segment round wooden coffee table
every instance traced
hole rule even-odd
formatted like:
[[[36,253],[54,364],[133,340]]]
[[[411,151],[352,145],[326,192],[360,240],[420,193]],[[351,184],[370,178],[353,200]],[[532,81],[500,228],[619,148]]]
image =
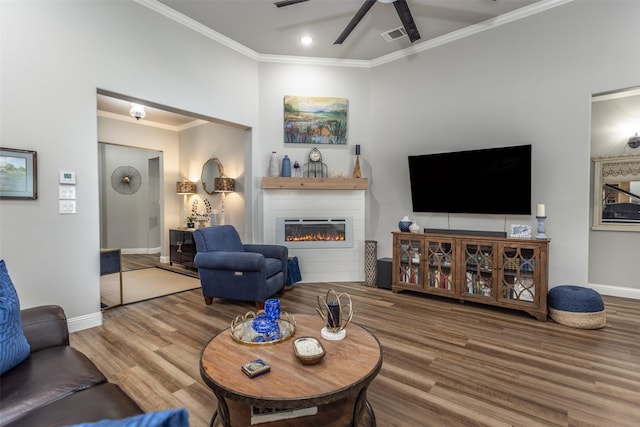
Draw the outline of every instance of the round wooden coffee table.
[[[379,341],[373,334],[353,322],[346,327],[346,339],[339,341],[330,341],[321,338],[320,331],[325,324],[319,316],[305,315],[295,315],[296,327],[295,336],[291,339],[271,345],[258,345],[242,344],[233,340],[228,329],[222,332],[209,341],[202,351],[200,361],[200,372],[204,381],[213,391],[219,403],[211,421],[212,427],[218,416],[225,427],[232,426],[231,417],[248,420],[250,407],[282,409],[295,409],[318,407],[318,417],[332,418],[342,416],[336,408],[347,405],[351,424],[355,426],[366,408],[373,427],[376,423],[374,412],[366,397],[366,389],[381,369],[383,354]],[[326,352],[325,357],[316,365],[304,365],[294,356],[293,339],[310,335],[320,340]],[[262,359],[271,366],[271,372],[252,379],[246,376],[241,370],[242,365],[256,359]],[[300,425],[304,418],[299,418],[294,425]],[[242,411],[234,410],[241,406]]]

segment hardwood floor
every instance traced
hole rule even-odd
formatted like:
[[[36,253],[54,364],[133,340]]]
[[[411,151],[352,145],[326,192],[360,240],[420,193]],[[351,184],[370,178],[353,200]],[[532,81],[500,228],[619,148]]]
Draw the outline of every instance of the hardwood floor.
[[[604,296],[608,326],[599,330],[572,329],[552,322],[540,322],[523,313],[428,296],[406,293],[397,294],[358,283],[299,283],[280,297],[283,311],[313,314],[317,296],[331,289],[351,294],[355,309],[354,321],[375,333],[384,348],[383,368],[369,388],[368,396],[380,426],[640,426],[640,301]],[[118,383],[147,411],[178,407],[188,408],[192,427],[207,426],[215,406],[215,397],[199,375],[199,354],[209,339],[226,328],[235,316],[254,309],[251,303],[216,301],[210,306],[205,305],[200,291],[196,290],[104,311],[104,326],[71,334],[72,345],[87,354],[112,382]]]
[[[160,254],[121,254],[122,271],[127,271],[153,267],[160,263]]]

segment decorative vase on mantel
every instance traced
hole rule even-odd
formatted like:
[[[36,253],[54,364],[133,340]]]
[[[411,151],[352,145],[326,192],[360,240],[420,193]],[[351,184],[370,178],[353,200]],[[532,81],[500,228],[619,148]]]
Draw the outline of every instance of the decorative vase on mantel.
[[[412,233],[419,233],[420,231],[420,227],[418,223],[414,221],[413,221],[409,227],[409,231]]]
[[[278,159],[275,151],[273,151],[270,158],[269,171],[269,176],[273,177],[277,177],[280,176],[280,169]]]
[[[285,155],[282,162],[282,171],[281,176],[284,177],[291,177],[291,163],[289,158],[288,155]]]
[[[410,230],[409,228],[412,223],[412,221],[407,217],[409,216],[404,216],[399,222],[398,226],[400,231],[405,232],[409,232]]]

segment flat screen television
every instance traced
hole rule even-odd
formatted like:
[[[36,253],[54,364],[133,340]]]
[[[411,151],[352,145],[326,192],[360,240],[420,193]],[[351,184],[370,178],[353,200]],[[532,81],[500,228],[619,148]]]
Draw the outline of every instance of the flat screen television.
[[[413,212],[469,213],[478,214],[508,214],[531,215],[531,145],[505,147],[412,156],[408,157]]]

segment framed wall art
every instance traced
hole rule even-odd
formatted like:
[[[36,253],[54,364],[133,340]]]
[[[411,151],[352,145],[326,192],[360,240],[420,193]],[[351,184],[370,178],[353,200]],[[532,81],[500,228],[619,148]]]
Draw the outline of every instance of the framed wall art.
[[[284,142],[298,144],[326,144],[347,145],[347,122],[348,102],[347,98],[327,97],[284,96]]]
[[[0,147],[0,199],[29,199],[33,200],[37,199],[37,155],[36,151],[23,150]]]
[[[531,225],[511,224],[509,237],[514,238],[531,238],[532,236]]]

